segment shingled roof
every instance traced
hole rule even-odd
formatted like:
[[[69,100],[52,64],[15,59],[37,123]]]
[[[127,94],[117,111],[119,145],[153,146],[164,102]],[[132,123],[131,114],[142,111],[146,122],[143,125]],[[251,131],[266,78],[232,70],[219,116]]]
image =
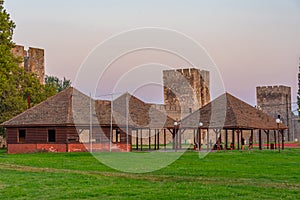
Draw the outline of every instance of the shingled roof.
[[[249,130],[254,129],[273,130],[277,129],[277,125],[275,119],[272,117],[257,109],[237,98],[228,93],[225,93],[214,100],[208,104],[196,111],[182,120],[181,124],[182,127],[191,128],[196,128],[199,126],[199,122],[203,122],[203,128],[211,128],[234,129],[247,129]],[[286,129],[288,128],[285,124],[280,124],[280,129]]]
[[[45,126],[52,126],[83,125],[89,125],[90,121],[90,116],[92,116],[92,121],[94,125],[110,125],[111,121],[111,101],[103,100],[92,100],[86,95],[72,87],[71,87],[29,109],[17,116],[1,124],[3,127]],[[174,120],[169,117],[164,113],[158,110],[150,104],[145,103],[139,99],[127,93],[126,93],[113,101],[113,126],[126,126],[126,117],[127,101],[128,103],[128,125],[137,128],[154,128],[173,127]],[[92,115],[90,115],[90,101],[92,101]]]
[[[128,113],[128,125],[137,128],[164,128],[162,127],[168,128],[173,126],[175,120],[166,115],[165,113],[155,108],[154,104],[149,104],[144,102],[136,97],[127,93],[125,93],[113,101],[113,125],[118,125],[122,126],[126,125],[127,115]],[[96,110],[100,125],[101,124],[110,124],[111,106],[111,101],[96,101]]]
[[[89,123],[89,112],[83,111],[85,110],[89,111],[90,100],[89,97],[80,92],[72,87],[70,87],[59,93],[49,98],[37,105],[25,111],[19,115],[5,122],[1,125],[5,127],[14,126],[54,126],[69,125],[74,124],[74,120],[75,121],[85,124]],[[76,109],[73,116],[73,110],[74,106],[78,106],[78,109]]]

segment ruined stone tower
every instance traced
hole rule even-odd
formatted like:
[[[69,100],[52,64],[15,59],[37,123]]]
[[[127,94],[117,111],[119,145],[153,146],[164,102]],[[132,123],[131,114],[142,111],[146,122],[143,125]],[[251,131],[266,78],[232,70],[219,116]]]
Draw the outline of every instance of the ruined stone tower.
[[[198,69],[192,68],[187,69],[167,70],[163,71],[164,94],[164,98],[165,108],[168,115],[174,119],[180,120],[203,106],[210,102],[209,77],[209,71],[202,71]]]
[[[292,121],[291,100],[291,88],[286,86],[265,86],[263,87],[258,87],[256,88],[257,98],[257,103],[258,109],[260,109],[264,112],[275,118],[276,119],[280,114],[281,119],[289,128],[286,134],[285,133],[286,139],[286,140],[291,141],[290,134],[292,131],[292,126],[291,128]]]
[[[17,57],[21,57],[22,61],[20,64],[20,67],[24,68],[26,72],[34,73],[40,82],[40,83],[44,84],[45,73],[44,60],[44,50],[42,49],[35,48],[29,47],[28,51],[25,50],[24,46],[18,45],[16,45],[15,48],[12,49],[12,53]]]

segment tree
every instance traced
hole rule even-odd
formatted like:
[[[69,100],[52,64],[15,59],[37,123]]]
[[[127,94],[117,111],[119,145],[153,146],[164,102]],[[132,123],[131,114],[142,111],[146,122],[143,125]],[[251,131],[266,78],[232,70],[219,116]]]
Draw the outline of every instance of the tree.
[[[46,86],[47,86],[51,88],[51,87],[55,88],[57,92],[60,92],[67,88],[71,86],[71,81],[66,79],[64,76],[63,80],[61,80],[57,77],[53,76],[47,76],[47,74],[45,80]]]
[[[10,18],[9,14],[6,11],[3,6],[4,1],[0,1],[0,122],[2,122],[10,117],[16,113],[14,111],[22,109],[20,104],[22,100],[18,94],[18,89],[15,84],[17,80],[14,80],[14,74],[19,73],[18,66],[18,60],[12,55],[11,50],[14,45],[12,41],[13,31],[15,27],[14,22]]]
[[[4,52],[3,50],[10,51],[14,44],[12,41],[13,31],[15,27],[15,23],[11,20],[10,21],[10,16],[4,8],[3,6],[4,2],[3,0],[0,0],[0,44],[3,49],[2,49],[1,53]]]
[[[10,19],[10,15],[6,11],[3,6],[3,0],[0,0],[0,123],[1,123],[13,117],[27,109],[27,100],[29,95],[31,100],[31,105],[35,105],[39,103],[49,97],[57,93],[55,88],[45,85],[40,84],[39,80],[35,76],[34,74],[26,72],[24,69],[19,67],[21,59],[14,56],[11,50],[14,46],[12,39],[13,33],[15,27],[15,23]],[[4,130],[0,130],[0,134],[4,134]]]

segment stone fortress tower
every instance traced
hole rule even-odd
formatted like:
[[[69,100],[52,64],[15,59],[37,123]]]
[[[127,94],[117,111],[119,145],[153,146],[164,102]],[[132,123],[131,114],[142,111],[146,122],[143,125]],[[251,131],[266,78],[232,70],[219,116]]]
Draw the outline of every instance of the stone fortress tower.
[[[45,67],[44,50],[42,49],[30,47],[29,48],[28,50],[25,50],[24,46],[18,45],[16,45],[15,48],[12,49],[12,53],[17,57],[21,57],[22,58],[22,62],[20,63],[20,67],[25,69],[25,71],[32,73],[34,73],[42,85],[43,84],[45,83]]]
[[[209,71],[200,70],[195,68],[184,68],[186,69],[167,70],[163,71],[164,97],[165,110],[169,116],[176,120],[180,120],[210,102],[210,92],[209,88],[210,84],[209,75]]]
[[[291,134],[292,134],[294,130],[292,124],[292,119],[291,98],[291,88],[286,86],[265,86],[261,87],[257,87],[256,89],[257,99],[257,105],[258,109],[260,109],[264,112],[275,118],[276,119],[280,114],[281,119],[285,125],[286,124],[289,128],[288,130],[285,134],[286,140],[289,141],[293,140],[293,138],[291,138]]]
[[[185,69],[164,70],[163,73],[164,99],[164,104],[151,104],[154,108],[166,113],[170,117],[178,121],[210,102],[210,77],[210,72],[193,68],[183,68]],[[186,130],[184,134],[181,139],[182,143],[194,144],[193,136],[194,138],[194,132],[190,130]],[[166,138],[167,142],[172,142],[172,137],[169,133]],[[148,144],[149,139],[146,136],[143,140],[143,144]],[[133,137],[132,144],[136,145],[135,136],[131,136]],[[148,130],[143,131],[143,135],[148,136]],[[163,137],[160,137],[160,143],[163,144]],[[202,140],[205,141],[205,134],[203,134]],[[151,141],[154,141],[154,136],[152,136]],[[204,129],[202,133],[205,133]]]

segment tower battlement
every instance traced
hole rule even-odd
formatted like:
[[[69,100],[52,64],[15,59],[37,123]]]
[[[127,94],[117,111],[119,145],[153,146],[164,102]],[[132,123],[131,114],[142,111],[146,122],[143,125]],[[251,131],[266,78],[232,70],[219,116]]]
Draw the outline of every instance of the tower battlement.
[[[259,86],[258,85],[257,90],[262,91],[269,92],[273,92],[288,93],[291,91],[291,88],[286,86],[280,85],[277,85],[273,86]]]
[[[20,57],[21,59],[21,63],[18,65],[26,71],[30,73],[34,73],[40,82],[40,83],[44,84],[45,72],[45,66],[44,49],[35,48],[31,47],[30,46],[28,50],[25,50],[25,47],[20,45],[16,45],[11,51],[16,57]]]

